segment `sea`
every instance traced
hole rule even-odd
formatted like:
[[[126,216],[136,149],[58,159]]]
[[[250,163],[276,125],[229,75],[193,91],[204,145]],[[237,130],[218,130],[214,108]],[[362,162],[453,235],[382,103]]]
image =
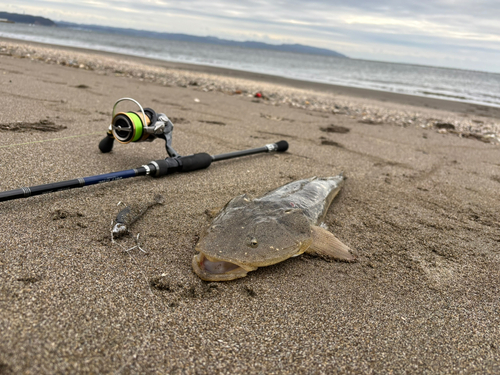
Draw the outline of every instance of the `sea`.
[[[168,61],[226,68],[259,73],[306,81],[377,90],[500,107],[500,74],[447,68],[324,56],[227,46],[190,42],[171,41],[164,39],[131,36],[79,29],[0,23],[0,37],[11,38],[63,46],[78,47]]]

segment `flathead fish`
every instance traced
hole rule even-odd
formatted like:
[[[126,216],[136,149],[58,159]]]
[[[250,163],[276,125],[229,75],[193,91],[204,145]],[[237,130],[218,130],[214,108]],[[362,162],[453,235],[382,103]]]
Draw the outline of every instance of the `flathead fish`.
[[[312,178],[295,181],[273,190],[261,197],[252,199],[245,194],[237,197],[228,202],[201,237],[195,248],[198,253],[193,258],[192,265],[195,273],[202,279],[208,281],[226,281],[244,277],[251,271],[281,262],[289,258],[305,253],[346,261],[353,261],[357,258],[354,253],[331,233],[320,226],[323,222],[328,209],[343,184],[343,174],[334,177],[324,178]]]

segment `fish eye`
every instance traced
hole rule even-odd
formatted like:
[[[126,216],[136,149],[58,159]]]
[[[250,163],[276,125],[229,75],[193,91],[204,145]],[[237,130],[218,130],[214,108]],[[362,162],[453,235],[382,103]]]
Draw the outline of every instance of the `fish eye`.
[[[248,245],[249,246],[253,248],[259,247],[258,246],[258,242],[256,238],[254,237],[252,237],[249,242]]]

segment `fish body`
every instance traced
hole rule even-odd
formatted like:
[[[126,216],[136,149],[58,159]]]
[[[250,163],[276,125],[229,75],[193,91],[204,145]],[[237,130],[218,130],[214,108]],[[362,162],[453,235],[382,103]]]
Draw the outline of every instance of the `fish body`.
[[[193,269],[200,278],[209,281],[223,281],[237,279],[258,268],[275,264],[306,252],[317,255],[351,261],[356,259],[349,249],[329,232],[319,226],[323,221],[329,207],[342,186],[344,180],[342,174],[334,177],[324,178],[312,178],[294,181],[269,192],[261,197],[252,199],[246,195],[241,195],[228,202],[201,237],[196,247],[197,253],[193,259]]]

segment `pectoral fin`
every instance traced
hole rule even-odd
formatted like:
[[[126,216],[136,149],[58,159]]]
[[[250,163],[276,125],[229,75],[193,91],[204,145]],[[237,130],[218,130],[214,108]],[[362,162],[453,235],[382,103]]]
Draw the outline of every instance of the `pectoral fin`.
[[[308,254],[345,261],[356,261],[356,256],[352,253],[354,253],[348,246],[344,244],[331,233],[328,231],[318,226],[311,226],[312,237],[313,239],[312,243],[306,251]]]

